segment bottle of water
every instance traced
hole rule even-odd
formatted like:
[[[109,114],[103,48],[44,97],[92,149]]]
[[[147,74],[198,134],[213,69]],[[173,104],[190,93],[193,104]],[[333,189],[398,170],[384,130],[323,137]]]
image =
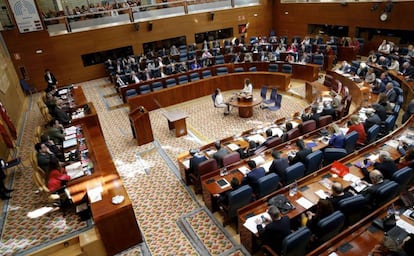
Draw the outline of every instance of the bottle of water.
[[[289,196],[293,197],[294,196],[296,195],[297,191],[297,182],[295,179],[294,183],[291,184],[289,192]]]

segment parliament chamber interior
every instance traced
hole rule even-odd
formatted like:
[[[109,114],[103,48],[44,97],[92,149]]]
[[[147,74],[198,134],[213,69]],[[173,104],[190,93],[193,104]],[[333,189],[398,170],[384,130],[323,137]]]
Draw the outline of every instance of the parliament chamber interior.
[[[0,255],[263,255],[412,255],[414,242],[414,36],[414,1],[288,0],[236,0],[170,1],[166,0],[76,1],[47,0],[1,1],[0,144],[0,207]]]

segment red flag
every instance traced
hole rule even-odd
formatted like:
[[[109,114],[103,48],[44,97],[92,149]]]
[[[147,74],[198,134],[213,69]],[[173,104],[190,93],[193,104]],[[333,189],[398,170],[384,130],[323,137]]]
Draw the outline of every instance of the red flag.
[[[14,148],[14,147],[13,143],[11,139],[2,122],[0,122],[0,133],[3,139],[3,140],[8,148]]]
[[[16,129],[9,116],[7,113],[7,111],[4,107],[2,103],[0,101],[0,113],[2,117],[2,118],[7,125],[9,131],[13,139],[17,140],[17,133]]]

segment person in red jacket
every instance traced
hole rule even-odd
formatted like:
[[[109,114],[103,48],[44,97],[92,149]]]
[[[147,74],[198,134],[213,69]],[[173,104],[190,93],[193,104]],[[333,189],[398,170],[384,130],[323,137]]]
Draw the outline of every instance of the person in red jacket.
[[[47,178],[47,186],[50,191],[53,192],[57,191],[66,185],[66,184],[71,178],[70,176],[65,173],[64,169],[60,167],[59,161],[55,158],[52,158],[49,163],[49,172]]]
[[[363,125],[359,120],[359,117],[356,115],[352,115],[350,119],[350,124],[348,128],[347,134],[352,133],[350,132],[355,131],[358,133],[358,137],[357,144],[361,145],[364,144],[365,144],[367,136]]]

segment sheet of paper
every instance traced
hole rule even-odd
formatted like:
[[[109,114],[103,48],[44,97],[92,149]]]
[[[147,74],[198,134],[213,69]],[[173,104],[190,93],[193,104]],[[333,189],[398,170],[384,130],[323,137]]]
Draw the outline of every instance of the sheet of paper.
[[[310,201],[304,197],[300,197],[300,198],[296,200],[297,203],[306,209],[307,209],[311,208],[314,204]]]
[[[398,147],[399,143],[397,140],[390,140],[385,143],[385,144],[396,149]]]
[[[399,219],[396,224],[398,226],[403,229],[409,233],[414,234],[414,226],[407,222],[401,219]]]
[[[69,140],[63,141],[63,148],[66,148],[71,147],[77,145],[77,141],[76,138],[74,138]]]
[[[269,169],[272,163],[272,161],[269,161],[267,162],[262,165],[261,165],[265,170],[266,173],[270,172],[269,171]]]
[[[277,128],[272,128],[271,131],[272,129],[272,133],[275,137],[276,134],[279,138],[280,137],[283,135],[283,130],[279,128],[275,127]]]
[[[259,166],[265,163],[265,159],[261,156],[259,156],[261,155],[257,156],[251,159],[252,160],[256,163],[256,166]]]
[[[258,232],[257,227],[256,220],[258,220],[262,221],[261,219],[262,214],[266,219],[270,220],[271,219],[269,214],[266,212],[263,213],[259,214],[251,217],[247,219],[245,223],[242,225],[245,227],[254,234]],[[262,224],[263,227],[266,225]]]
[[[256,134],[248,137],[249,141],[251,140],[257,142],[255,143],[261,144],[265,142],[266,140],[263,136],[259,134]]]
[[[65,128],[64,131],[65,135],[68,135],[76,133],[77,128],[75,127],[77,126],[70,126],[72,127]]]
[[[91,203],[97,202],[101,200],[102,200],[102,190],[103,192],[102,186],[99,186],[92,189],[88,189],[87,192],[89,199]]]
[[[75,133],[65,136],[64,140],[67,141],[65,140],[70,140],[76,138],[76,133]]]
[[[189,169],[190,165],[190,159],[186,159],[182,161],[182,164],[186,167],[184,168]]]
[[[250,169],[245,166],[243,166],[237,169],[245,176],[250,172]]]
[[[347,173],[347,174],[343,176],[343,180],[353,183],[360,181],[360,178],[357,176],[350,173]]]
[[[328,198],[328,195],[324,192],[326,191],[320,190],[314,192],[319,198],[324,199]]]
[[[374,162],[378,159],[379,154],[370,154],[372,155],[368,157],[368,159]]]
[[[239,146],[233,143],[231,143],[226,146],[231,149],[233,151],[235,151],[240,148]]]

